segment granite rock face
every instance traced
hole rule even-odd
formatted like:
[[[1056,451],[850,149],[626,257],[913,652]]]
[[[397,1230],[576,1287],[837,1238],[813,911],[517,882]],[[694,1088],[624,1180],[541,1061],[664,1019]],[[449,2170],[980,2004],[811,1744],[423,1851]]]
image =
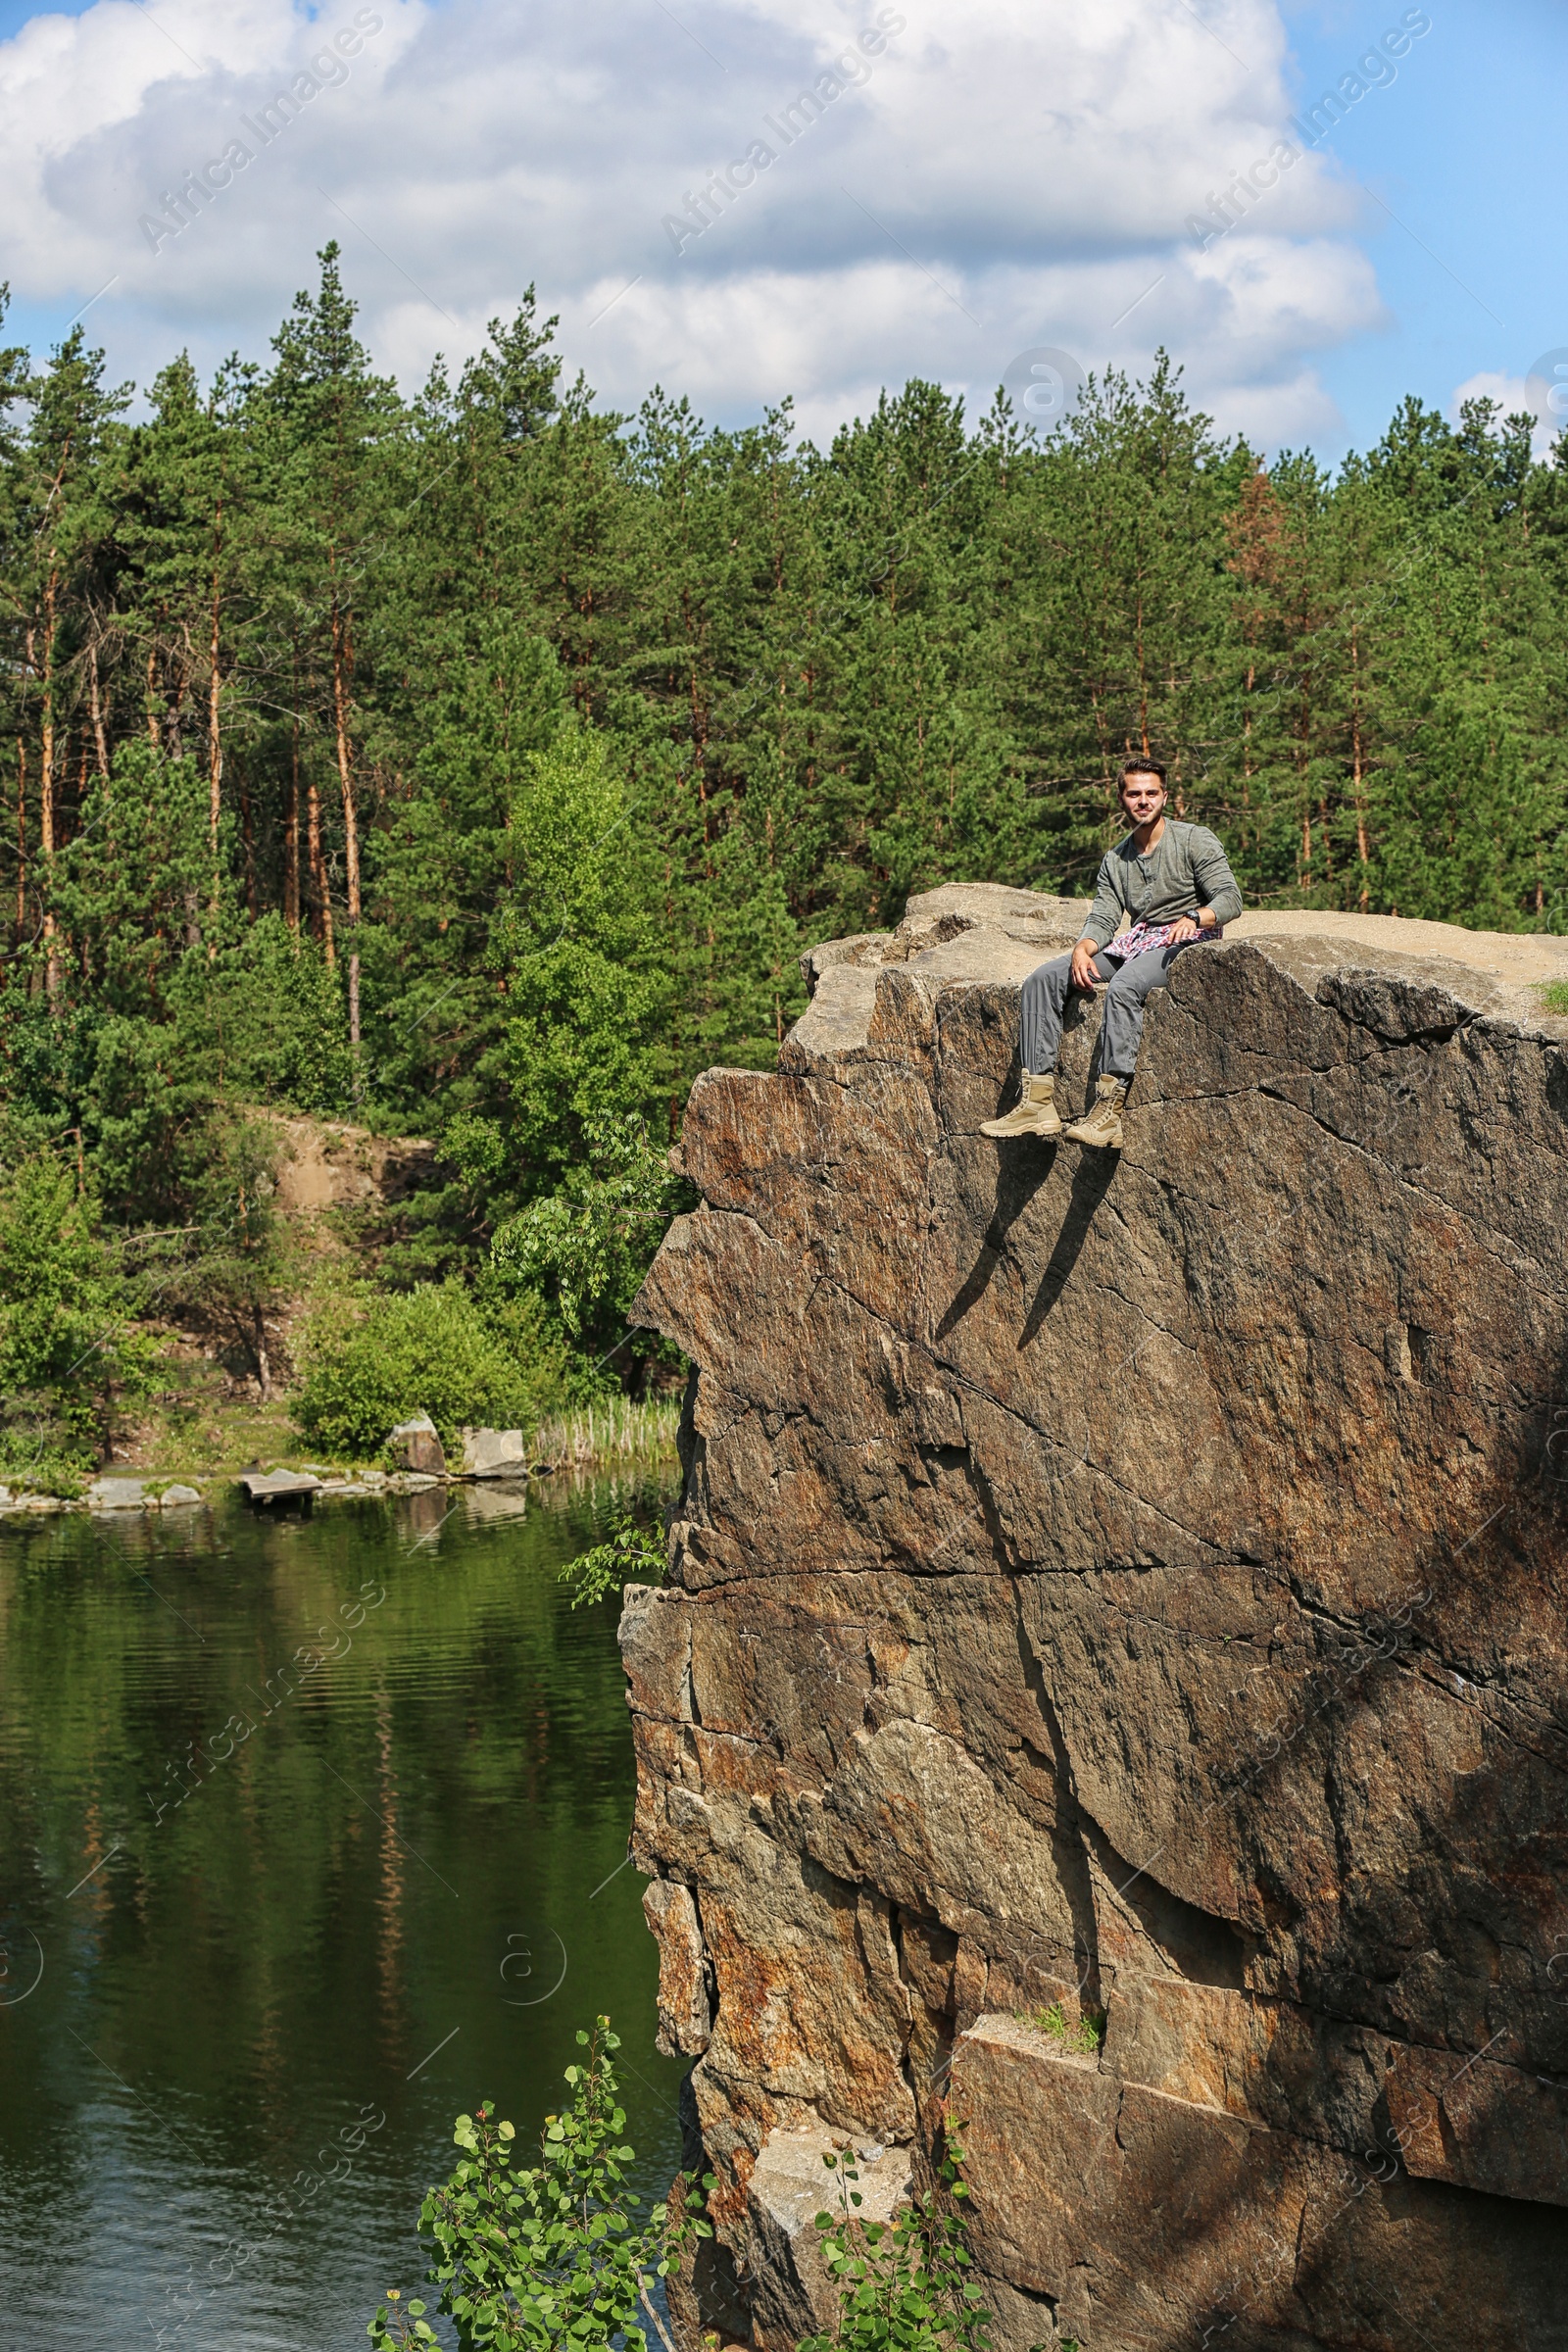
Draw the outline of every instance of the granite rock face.
[[[977,886],[916,899],[899,931],[814,951],[814,997],[770,1075],[713,1070],[693,1091],[681,1150],[704,1204],[668,1234],[640,1305],[695,1361],[668,1587],[628,1591],[621,1632],[640,1761],[635,1845],[662,1956],[662,2035],[687,2054],[714,2212],[763,2352],[783,2352],[815,2297],[791,2197],[803,2151],[872,2142],[923,2166],[945,2119],[960,2120],[1001,2352],[1073,2339],[1097,2351],[1568,2348],[1568,1024],[1541,1010],[1556,945],[1334,916],[1251,917],[1182,960],[1151,1011],[1120,1156],[977,1135],[1010,1092],[1018,981],[1079,933],[1082,905]],[[1088,1094],[1098,1006],[1068,1023],[1060,1094]]]

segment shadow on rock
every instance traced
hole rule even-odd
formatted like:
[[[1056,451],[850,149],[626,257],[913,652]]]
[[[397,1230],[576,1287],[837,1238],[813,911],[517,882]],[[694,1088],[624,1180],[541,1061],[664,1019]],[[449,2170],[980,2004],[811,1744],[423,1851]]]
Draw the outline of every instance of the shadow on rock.
[[[1075,1174],[1066,1216],[1017,1343],[1020,1351],[1032,1342],[1053,1310],[1078,1260],[1097,1209],[1114,1179],[1120,1159],[1118,1153],[1086,1150]]]
[[[1003,1156],[999,1170],[996,1203],[975,1263],[938,1324],[936,1338],[946,1339],[985,1294],[1004,1250],[1008,1232],[1053,1170],[1058,1146],[1054,1140],[1043,1141],[1038,1156],[1010,1148]]]

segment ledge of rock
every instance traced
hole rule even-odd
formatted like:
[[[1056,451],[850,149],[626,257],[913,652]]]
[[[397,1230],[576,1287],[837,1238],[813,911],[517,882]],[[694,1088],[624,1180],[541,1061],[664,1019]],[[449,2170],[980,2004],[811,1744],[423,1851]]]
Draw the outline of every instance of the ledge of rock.
[[[759,2352],[782,2352],[812,2292],[779,2155],[857,2139],[906,2152],[918,2182],[945,2123],[961,2120],[998,2352],[1077,2339],[1090,2352],[1162,2352],[1214,2340],[1283,2352],[1408,2352],[1462,2331],[1478,2352],[1568,2347],[1568,1023],[1544,1012],[1543,982],[1568,977],[1568,944],[1347,915],[1246,915],[1152,1001],[1121,1155],[986,1141],[976,1131],[1008,1099],[1019,981],[1080,931],[1083,904],[978,886],[927,893],[896,932],[820,947],[806,961],[814,996],[771,1074],[711,1070],[693,1090],[680,1152],[703,1204],[670,1229],[639,1307],[694,1359],[667,1588],[628,1591],[621,1634],[640,1765],[635,1843],[662,1958],[662,2033],[686,2053],[718,2232],[748,2292]],[[1087,1094],[1098,1005],[1068,1022],[1061,1092]]]

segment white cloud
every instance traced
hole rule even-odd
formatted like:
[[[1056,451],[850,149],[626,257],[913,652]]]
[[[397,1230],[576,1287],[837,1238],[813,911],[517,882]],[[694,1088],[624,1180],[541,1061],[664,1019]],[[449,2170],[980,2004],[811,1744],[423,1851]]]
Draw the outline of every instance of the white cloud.
[[[117,370],[148,375],[182,341],[206,365],[234,344],[257,351],[328,236],[339,236],[368,343],[408,380],[441,348],[460,357],[531,279],[562,319],[564,348],[608,399],[632,406],[657,378],[713,417],[736,418],[790,391],[817,433],[914,371],[985,401],[1019,349],[1060,344],[1090,368],[1142,365],[1163,340],[1221,421],[1276,443],[1334,423],[1311,359],[1381,316],[1367,262],[1348,234],[1354,199],[1321,156],[1304,155],[1206,252],[1184,224],[1285,134],[1284,33],[1274,0],[599,0],[495,9],[477,0],[321,0],[313,19],[285,0],[98,0],[78,18],[39,17],[0,49],[0,269],[29,305],[69,313],[112,277],[89,319]],[[322,87],[265,149],[242,127],[357,16],[378,21],[336,86]],[[137,220],[236,135],[259,150],[208,208],[153,252]],[[757,139],[775,155],[678,254],[661,221]],[[780,111],[814,86],[822,113],[785,143]],[[879,16],[889,35],[875,57],[854,45]]]
[[[1462,403],[1487,398],[1496,403],[1503,416],[1528,412],[1537,417],[1532,437],[1533,456],[1544,459],[1559,435],[1568,427],[1568,365],[1560,376],[1525,378],[1491,369],[1475,373],[1454,389],[1448,405],[1449,421],[1457,425]],[[1550,404],[1555,394],[1556,406]]]

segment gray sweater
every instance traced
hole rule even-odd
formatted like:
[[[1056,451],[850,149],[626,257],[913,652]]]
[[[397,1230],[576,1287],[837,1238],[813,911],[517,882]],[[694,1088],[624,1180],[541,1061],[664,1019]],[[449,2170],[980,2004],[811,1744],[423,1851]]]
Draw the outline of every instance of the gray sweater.
[[[1243,900],[1218,838],[1204,826],[1166,818],[1160,841],[1147,858],[1139,856],[1131,833],[1104,856],[1099,869],[1096,894],[1082,936],[1103,949],[1115,934],[1124,912],[1135,922],[1165,923],[1208,906],[1221,926],[1242,912]]]

